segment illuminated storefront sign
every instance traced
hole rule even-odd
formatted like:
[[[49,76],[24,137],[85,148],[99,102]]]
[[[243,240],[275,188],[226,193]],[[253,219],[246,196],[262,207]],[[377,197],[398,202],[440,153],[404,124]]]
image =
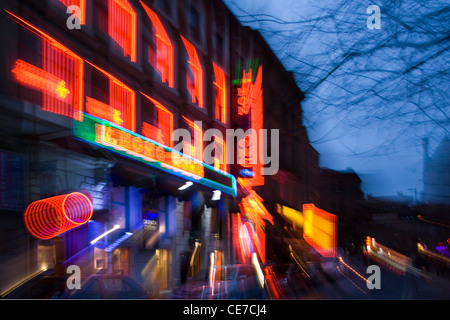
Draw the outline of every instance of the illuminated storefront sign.
[[[12,71],[17,81],[29,87],[44,91],[57,96],[62,99],[65,99],[70,92],[66,87],[66,83],[64,80],[60,79],[48,72],[44,70],[34,66],[20,59],[18,59]]]
[[[166,172],[173,174],[234,196],[236,195],[236,180],[232,175],[201,162],[189,156],[183,154],[173,149],[107,121],[84,113],[83,121],[74,121],[74,136],[78,138],[91,143],[121,154]]]
[[[318,208],[313,204],[303,204],[303,216],[304,220],[303,231],[303,236],[306,242],[310,245],[320,254],[324,257],[336,257],[336,216],[323,210]]]
[[[249,190],[254,186],[259,186],[264,184],[264,178],[261,172],[263,165],[260,159],[256,155],[255,151],[263,138],[260,133],[260,130],[263,129],[263,100],[262,77],[262,65],[253,66],[253,64],[250,68],[242,70],[238,69],[240,81],[234,83],[239,85],[235,90],[237,97],[236,101],[237,115],[237,125],[245,130],[249,129],[253,129],[251,134],[247,136],[238,143],[241,145],[239,157],[245,159],[244,163],[239,163],[238,171],[246,173],[238,178],[238,182],[244,187]]]

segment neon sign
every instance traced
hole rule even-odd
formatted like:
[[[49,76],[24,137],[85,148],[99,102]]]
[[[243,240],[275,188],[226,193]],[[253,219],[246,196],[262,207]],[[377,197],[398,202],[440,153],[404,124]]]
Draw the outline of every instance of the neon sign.
[[[254,228],[252,229],[245,229],[248,230],[244,232],[250,232],[252,242],[257,250],[253,251],[258,254],[259,259],[265,264],[265,230],[266,220],[273,225],[273,218],[270,214],[265,207],[263,203],[263,199],[253,190],[251,190],[249,195],[241,200],[240,205],[241,211],[249,221],[247,227],[250,225]]]
[[[36,201],[30,204],[27,208],[24,214],[24,221],[27,228],[31,234],[40,239],[50,239],[67,231],[83,224],[89,221],[93,212],[93,208],[91,200],[84,194],[78,192],[74,192],[69,194],[57,196]]]
[[[189,58],[188,62],[190,69],[191,74],[187,73],[186,80],[187,88],[192,98],[192,103],[197,103],[198,107],[203,108],[203,72],[201,64],[198,56],[197,51],[194,46],[185,38],[181,36],[183,42]]]
[[[174,51],[173,46],[168,35],[156,13],[141,1],[140,2],[146,12],[152,23],[155,30],[156,44],[156,68],[160,74],[162,82],[166,82],[169,87],[174,87],[174,65]]]
[[[312,246],[318,253],[324,257],[336,257],[336,216],[323,210],[318,208],[313,204],[303,204],[303,236],[306,242]]]
[[[245,159],[244,163],[241,163],[239,170],[248,169],[244,172],[253,172],[252,176],[247,174],[238,178],[238,182],[244,187],[249,190],[254,186],[264,185],[264,177],[260,173],[262,169],[263,165],[260,159],[254,157],[255,153],[254,151],[257,147],[259,140],[264,138],[258,133],[263,129],[263,100],[262,77],[262,67],[260,64],[255,74],[253,67],[248,70],[244,69],[241,79],[238,83],[240,86],[236,88],[237,96],[237,121],[240,126],[244,128],[249,128],[253,129],[252,134],[247,136],[238,143],[243,147],[239,149],[240,157]]]
[[[26,62],[20,59],[18,59],[12,71],[17,81],[22,84],[32,88],[48,92],[48,93],[56,95],[61,99],[65,99],[70,92],[66,87],[66,82],[63,80],[44,70]]]
[[[236,197],[236,181],[233,175],[227,173],[217,169],[194,158],[183,154],[148,138],[121,127],[108,121],[84,114],[81,121],[74,121],[73,135],[80,139],[139,161],[156,168],[169,173],[223,192]]]
[[[126,0],[109,0],[109,19],[108,24],[109,28],[108,31],[111,38],[124,50],[124,56],[129,56],[132,62],[136,62],[136,40],[137,18],[136,13],[130,3]]]

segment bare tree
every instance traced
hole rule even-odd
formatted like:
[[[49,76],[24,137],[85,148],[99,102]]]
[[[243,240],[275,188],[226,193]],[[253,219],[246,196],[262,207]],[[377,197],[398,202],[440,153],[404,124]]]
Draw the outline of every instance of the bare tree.
[[[368,129],[385,134],[384,143],[365,150],[368,155],[375,154],[382,148],[383,152],[398,145],[408,146],[412,138],[416,141],[424,137],[435,137],[439,140],[450,133],[449,104],[450,81],[449,73],[450,51],[450,7],[448,1],[442,0],[427,1],[417,0],[390,0],[369,2],[361,0],[334,0],[330,1],[312,1],[304,4],[309,9],[299,10],[299,15],[290,21],[265,13],[251,13],[240,10],[237,15],[241,22],[252,26],[260,31],[284,63],[287,69],[294,72],[299,87],[305,92],[306,102],[314,107],[314,112],[307,113],[306,125],[313,129],[331,120],[335,125],[331,130],[339,129],[349,134],[358,134]],[[373,12],[366,12],[369,4],[377,4],[381,10],[380,29],[370,29],[367,22]],[[325,141],[329,136],[323,135],[317,142]],[[229,1],[238,6],[239,1]]]

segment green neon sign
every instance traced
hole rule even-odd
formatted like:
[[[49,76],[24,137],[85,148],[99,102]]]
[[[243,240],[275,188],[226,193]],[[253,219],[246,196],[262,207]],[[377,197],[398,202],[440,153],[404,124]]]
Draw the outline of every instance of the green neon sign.
[[[83,114],[82,121],[74,121],[73,130],[73,135],[79,139],[122,155],[150,166],[193,182],[204,185],[212,189],[220,191],[233,196],[237,196],[236,185],[236,180],[234,176],[228,173],[214,167],[143,136],[123,128],[113,123],[87,114]]]

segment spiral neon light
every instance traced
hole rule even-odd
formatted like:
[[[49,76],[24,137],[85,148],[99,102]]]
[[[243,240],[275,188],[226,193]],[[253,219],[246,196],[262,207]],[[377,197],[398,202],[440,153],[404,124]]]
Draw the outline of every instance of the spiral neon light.
[[[36,201],[30,204],[27,208],[24,214],[24,218],[25,224],[29,232],[34,236],[41,239],[50,239],[67,231],[88,222],[92,216],[93,210],[92,202],[84,193],[74,192],[69,194],[52,197]]]

